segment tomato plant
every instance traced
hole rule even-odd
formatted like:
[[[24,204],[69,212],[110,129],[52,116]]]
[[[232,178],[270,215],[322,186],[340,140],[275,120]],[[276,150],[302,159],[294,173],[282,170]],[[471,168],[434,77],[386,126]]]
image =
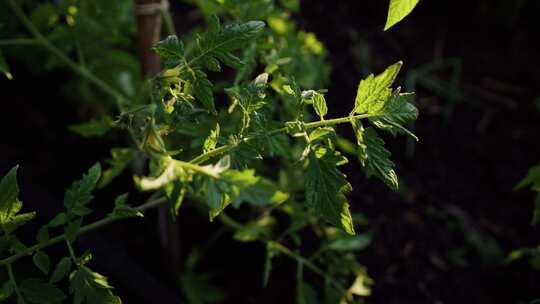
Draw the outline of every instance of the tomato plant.
[[[28,6],[30,18],[17,0],[8,0],[6,5],[32,38],[14,38],[10,43],[36,45],[48,51],[45,68],[63,67],[73,70],[78,76],[71,84],[86,101],[107,100],[100,116],[69,128],[84,137],[105,136],[112,129],[120,129],[131,144],[111,149],[111,158],[97,163],[66,189],[63,203],[64,209],[36,232],[36,245],[25,245],[16,237],[16,230],[36,216],[33,212],[21,213],[16,166],[6,174],[0,184],[1,265],[6,268],[9,279],[1,286],[0,299],[16,297],[19,303],[60,303],[69,297],[58,286],[66,280],[74,303],[120,303],[106,277],[92,270],[90,252],[79,253],[73,245],[78,235],[128,217],[143,217],[148,209],[167,205],[173,217],[181,218],[183,204],[193,205],[212,221],[217,220],[234,231],[233,238],[240,242],[263,242],[267,251],[263,279],[265,283],[271,279],[272,261],[281,255],[291,258],[297,262],[298,303],[313,303],[322,296],[330,303],[354,302],[369,294],[371,279],[352,253],[368,245],[370,236],[355,229],[359,216],[351,213],[347,195],[352,188],[339,167],[349,161],[344,152],[357,160],[366,176],[379,179],[392,190],[398,190],[398,177],[380,132],[417,138],[406,126],[417,119],[418,111],[411,102],[412,94],[403,92],[393,84],[402,66],[400,60],[376,75],[372,74],[360,81],[353,107],[347,116],[329,118],[328,109],[334,102],[325,99],[329,68],[325,60],[327,50],[315,34],[299,30],[288,11],[299,9],[298,1],[283,1],[279,4],[266,0],[195,1],[207,23],[204,32],[197,29],[179,39],[169,21],[170,35],[152,46],[162,61],[162,71],[147,78],[141,77],[137,62],[129,50],[133,47],[129,1],[62,1]],[[136,206],[125,191],[120,189],[112,210],[105,218],[88,223],[94,191],[106,187],[126,168],[133,168],[135,185],[139,191],[151,192],[147,201]],[[418,1],[391,0],[386,30],[409,14]],[[29,255],[41,275],[22,280],[14,269],[14,262]],[[299,249],[304,231],[313,231],[318,237],[318,248],[311,257],[302,256]],[[182,279],[186,296],[193,303],[203,302],[189,285],[200,278],[189,267]],[[56,243],[65,244],[66,256],[53,262],[44,249]],[[230,208],[249,208],[253,217],[242,222],[225,213]],[[352,146],[336,132],[336,125],[349,125],[357,138]],[[314,283],[304,279],[305,270],[321,278],[325,290],[317,290]],[[0,72],[13,79],[5,60],[0,56]],[[169,13],[161,7],[166,21]],[[50,232],[62,233],[53,237]],[[212,299],[219,300],[218,292]]]

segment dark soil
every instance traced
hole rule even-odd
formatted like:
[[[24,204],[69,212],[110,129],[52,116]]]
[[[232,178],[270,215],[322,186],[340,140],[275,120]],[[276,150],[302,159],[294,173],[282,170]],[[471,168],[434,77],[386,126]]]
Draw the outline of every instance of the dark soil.
[[[396,162],[402,190],[394,194],[378,181],[366,179],[354,161],[345,170],[354,188],[350,198],[354,211],[364,213],[369,220],[368,228],[375,236],[373,244],[357,255],[375,281],[372,295],[366,303],[526,303],[539,297],[540,273],[528,265],[527,260],[504,264],[505,257],[512,249],[536,246],[540,241],[538,228],[530,226],[533,195],[527,191],[512,191],[514,186],[533,164],[540,162],[539,126],[540,122],[537,87],[540,82],[539,66],[535,59],[540,50],[533,42],[538,36],[536,13],[540,10],[538,1],[524,1],[521,9],[513,10],[510,1],[479,1],[475,3],[448,1],[422,1],[418,9],[404,22],[388,32],[381,32],[387,2],[361,4],[337,1],[304,1],[302,13],[296,16],[301,28],[315,33],[327,46],[333,70],[329,96],[331,115],[347,113],[352,105],[358,80],[369,71],[377,72],[397,60],[405,60],[404,72],[397,83],[406,83],[411,73],[436,60],[459,58],[462,66],[461,78],[453,89],[462,97],[455,103],[423,83],[416,86],[417,102],[421,115],[414,129],[420,140],[417,144],[401,138],[388,145]],[[0,80],[3,101],[1,111],[0,174],[19,163],[22,195],[26,208],[39,211],[38,224],[58,212],[65,188],[96,160],[106,158],[110,147],[121,145],[120,136],[109,137],[106,141],[83,139],[67,131],[66,126],[79,121],[86,110],[68,99],[58,86],[72,74],[33,75],[24,66],[11,67],[17,77],[12,81]],[[95,266],[110,275],[125,303],[178,303],[177,292],[158,251],[159,245],[155,215],[151,213],[145,221],[132,220],[112,225],[81,239],[80,248],[96,247]],[[260,245],[231,242],[229,233],[225,233],[204,256],[204,269],[216,272],[216,281],[228,294],[227,303],[291,303],[295,293],[294,264],[286,259],[277,259],[268,289],[261,288],[264,248]],[[186,209],[179,222],[183,245],[186,251],[195,243],[203,243],[221,226],[217,223],[209,224],[203,217],[195,216],[196,210]],[[448,81],[451,71],[445,68],[429,74],[433,80]],[[127,174],[114,183],[115,187],[129,188],[132,179]],[[105,190],[96,201],[109,201],[113,194]],[[114,275],[115,267],[126,273]],[[64,249],[54,247],[53,256]],[[106,210],[111,207],[102,205],[95,208]],[[132,191],[135,199],[141,196]]]

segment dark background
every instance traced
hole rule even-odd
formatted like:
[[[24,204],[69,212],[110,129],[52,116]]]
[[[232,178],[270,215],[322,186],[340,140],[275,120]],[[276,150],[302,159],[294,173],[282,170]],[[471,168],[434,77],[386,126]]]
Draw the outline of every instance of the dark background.
[[[374,233],[374,243],[357,256],[374,280],[373,294],[366,303],[527,303],[540,297],[540,273],[532,267],[527,259],[505,264],[505,258],[511,250],[538,245],[538,228],[531,226],[533,192],[511,190],[530,168],[540,161],[540,109],[538,47],[538,1],[449,1],[422,0],[416,10],[403,22],[387,32],[382,31],[387,9],[386,1],[335,1],[303,1],[301,13],[295,15],[299,28],[315,33],[328,49],[332,70],[328,99],[333,116],[345,114],[352,107],[358,79],[371,72],[378,72],[396,60],[405,60],[403,71],[397,82],[416,92],[420,116],[414,128],[421,142],[413,143],[403,138],[391,141],[389,148],[396,162],[402,190],[393,194],[381,182],[366,179],[355,163],[345,169],[354,189],[350,197],[352,208],[365,214],[369,220],[368,229]],[[64,189],[96,160],[108,157],[109,147],[122,145],[121,134],[103,139],[83,139],[67,131],[67,125],[78,122],[84,114],[76,103],[68,102],[60,84],[74,76],[69,71],[35,75],[23,65],[14,62],[11,67],[15,80],[1,79],[0,156],[0,176],[15,164],[20,164],[19,179],[25,209],[39,211],[36,224],[43,223],[60,209]],[[93,247],[96,269],[108,275],[125,303],[173,303],[177,290],[161,261],[154,213],[142,221],[135,219],[110,226],[82,238],[77,245],[81,251]],[[261,288],[264,248],[260,245],[231,242],[227,233],[204,258],[203,270],[215,272],[215,282],[228,294],[227,303],[291,303],[295,293],[294,264],[286,259],[277,259],[268,289]],[[184,249],[205,241],[220,226],[200,217],[190,217],[189,209],[179,218]],[[172,1],[177,23],[200,22],[191,7]],[[105,189],[96,199],[97,209],[109,210],[106,202],[115,194]],[[130,174],[124,174],[113,188],[131,188]],[[32,226],[23,230],[23,240],[32,243]],[[421,73],[434,62],[442,62],[443,66]],[[52,254],[61,254],[63,248],[52,247]]]

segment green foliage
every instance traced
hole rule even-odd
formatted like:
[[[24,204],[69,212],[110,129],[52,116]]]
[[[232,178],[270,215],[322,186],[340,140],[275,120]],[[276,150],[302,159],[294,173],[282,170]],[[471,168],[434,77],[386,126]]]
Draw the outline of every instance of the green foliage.
[[[386,24],[384,29],[385,31],[392,27],[403,19],[412,12],[420,0],[390,0],[389,8],[388,13]]]
[[[15,167],[0,182],[0,223],[4,231],[0,252],[12,254],[0,262],[10,270],[19,253],[30,255],[41,277],[19,281],[13,276],[0,288],[0,300],[16,295],[19,301],[33,303],[40,297],[51,303],[63,302],[68,297],[55,286],[69,280],[69,296],[76,303],[121,303],[104,276],[91,270],[89,253],[78,256],[73,245],[79,234],[117,220],[133,217],[143,217],[142,210],[168,202],[172,216],[181,216],[183,204],[195,204],[211,221],[219,220],[232,231],[232,239],[241,242],[260,242],[266,245],[267,254],[263,276],[264,285],[271,278],[272,260],[285,256],[297,260],[297,302],[355,303],[355,298],[369,295],[371,282],[364,267],[355,260],[354,253],[370,245],[371,234],[355,235],[355,228],[362,224],[351,212],[347,196],[352,187],[339,167],[348,162],[341,152],[355,152],[367,177],[375,176],[394,190],[398,190],[398,180],[390,155],[376,129],[395,135],[404,134],[417,138],[406,126],[418,117],[418,111],[410,102],[411,95],[392,86],[402,65],[399,61],[377,76],[371,75],[360,81],[354,106],[347,117],[328,118],[332,101],[325,98],[330,66],[325,61],[327,50],[315,34],[298,29],[290,17],[290,10],[299,11],[300,1],[242,0],[194,0],[207,21],[206,32],[195,30],[181,38],[171,35],[154,45],[153,50],[160,56],[164,69],[145,84],[138,77],[138,67],[131,54],[133,25],[127,16],[131,2],[100,1],[32,5],[30,32],[43,31],[45,35],[37,41],[57,55],[45,58],[48,68],[70,67],[82,77],[73,81],[79,92],[93,101],[103,94],[117,106],[114,110],[98,110],[100,117],[70,126],[70,130],[84,137],[108,136],[110,129],[117,128],[132,140],[131,146],[112,148],[103,173],[99,162],[64,191],[64,210],[39,229],[36,236],[38,244],[28,248],[14,237],[15,228],[33,217],[33,213],[18,214],[23,204],[19,201]],[[85,225],[94,191],[110,184],[130,165],[137,168],[134,183],[139,190],[154,192],[148,203],[136,208],[129,206],[127,193],[118,196],[111,211],[104,219]],[[180,275],[179,281],[189,303],[210,303],[223,301],[225,293],[211,284],[211,276],[194,272],[194,262],[188,262],[187,270]],[[42,249],[62,240],[69,254],[55,264]],[[316,252],[303,252],[302,235],[309,231],[319,237]],[[356,137],[356,145],[337,136],[337,124],[351,124]],[[241,223],[225,213],[239,208],[248,209],[255,216]],[[304,270],[320,276],[323,281],[304,281]],[[63,235],[51,238],[48,232],[63,228]],[[10,0],[11,5],[23,21],[25,17],[16,4]],[[393,9],[402,7],[391,4],[392,17],[401,19]],[[8,67],[0,61],[0,72],[6,73]],[[93,43],[99,39],[104,38],[104,44]],[[230,20],[223,26],[219,20]],[[226,77],[215,77],[221,71]],[[313,287],[324,282],[324,288]]]
[[[77,270],[73,271],[70,275],[70,293],[74,294],[74,303],[79,304],[120,304],[121,300],[111,292],[112,287],[108,283],[107,278],[93,271],[85,266],[79,266]]]
[[[349,209],[349,204],[344,194],[352,189],[351,185],[346,181],[346,177],[335,167],[345,161],[344,157],[333,151],[328,150],[324,147],[320,147],[310,155],[306,179],[306,203],[317,212],[317,214],[332,224],[342,228],[349,234],[354,234],[354,227]]]

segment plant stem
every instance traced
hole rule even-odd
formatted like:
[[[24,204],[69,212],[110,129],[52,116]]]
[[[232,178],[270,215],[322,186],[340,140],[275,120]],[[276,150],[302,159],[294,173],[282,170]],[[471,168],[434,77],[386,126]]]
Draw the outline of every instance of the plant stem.
[[[130,101],[119,92],[108,84],[99,78],[86,68],[78,64],[70,58],[54,45],[45,37],[38,30],[28,18],[15,0],[8,0],[9,3],[15,14],[34,38],[35,43],[40,44],[59,58],[62,62],[68,66],[81,76],[87,79],[103,91],[113,97],[119,110],[123,108],[122,104],[130,103],[128,102]]]
[[[13,287],[20,303],[25,304],[25,302],[20,291],[14,275],[12,267],[12,263],[7,263],[6,266],[9,277],[13,285]]]
[[[308,268],[314,273],[328,280],[334,287],[338,289],[341,293],[346,294],[346,289],[337,281],[331,277],[325,274],[325,272],[310,261],[302,256],[294,252],[288,248],[277,242],[269,241],[268,244],[273,248],[295,260],[300,263],[301,263]]]
[[[317,121],[304,124],[305,129],[310,129],[325,126],[331,126],[344,123],[348,123],[353,119],[360,119],[377,116],[372,114],[360,114],[356,115],[338,118],[326,120]],[[224,145],[215,149],[200,155],[191,160],[190,163],[195,164],[200,164],[213,157],[224,153],[234,148],[236,145],[228,144],[229,145]],[[285,126],[281,128],[275,129],[265,133],[264,136],[272,136],[277,134],[284,133],[288,130]],[[248,142],[262,135],[257,135],[255,136],[247,137],[242,140],[244,142]]]
[[[166,31],[168,35],[176,35],[176,32],[172,16],[169,9],[162,9],[162,17],[164,22],[164,26]]]
[[[333,278],[325,274],[325,272],[310,261],[299,254],[294,252],[280,243],[270,240],[261,240],[259,241],[265,243],[268,245],[310,269],[314,273],[329,281],[332,285],[342,293],[346,294],[346,289],[337,281]],[[218,217],[225,225],[237,230],[242,228],[245,226],[232,218],[228,216],[224,211]]]
[[[67,246],[68,250],[69,253],[72,260],[75,265],[78,265],[77,261],[77,257],[76,256],[73,248],[70,242],[66,238],[65,242]]]
[[[19,39],[10,39],[0,40],[0,46],[12,46],[29,45],[33,45],[38,43],[35,39],[21,38]]]
[[[67,235],[63,234],[50,239],[46,242],[36,244],[28,248],[23,252],[18,253],[4,259],[0,260],[0,265],[7,265],[16,261],[37,251],[55,244],[66,240],[66,236]],[[81,235],[82,234],[110,224],[120,220],[119,218],[107,217],[97,221],[81,227],[77,235]],[[156,207],[161,205],[167,201],[166,198],[162,197],[148,202],[134,209],[142,212]]]

